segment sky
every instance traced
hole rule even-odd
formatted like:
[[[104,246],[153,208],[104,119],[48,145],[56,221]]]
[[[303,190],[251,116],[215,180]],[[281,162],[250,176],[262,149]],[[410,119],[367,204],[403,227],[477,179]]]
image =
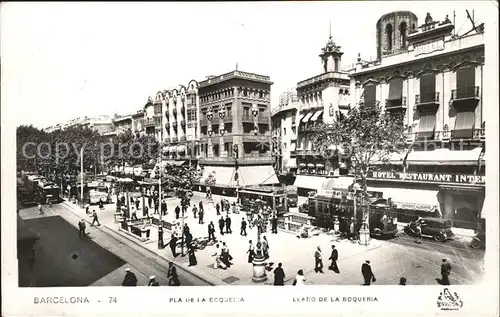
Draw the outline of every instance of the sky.
[[[383,14],[399,10],[414,11],[422,25],[427,11],[436,20],[443,20],[447,13],[453,22],[453,9],[456,14],[456,28],[461,34],[472,28],[464,10],[475,11],[475,21],[484,23],[487,33],[489,21],[497,18],[497,9],[492,1],[462,2],[458,1],[430,2],[313,2],[306,2],[132,3],[3,3],[1,7],[2,110],[15,125],[30,124],[41,128],[81,116],[128,114],[143,108],[149,96],[154,96],[157,91],[185,85],[192,79],[200,81],[211,75],[221,74],[234,70],[237,63],[239,70],[269,75],[274,83],[271,95],[272,103],[276,103],[281,93],[296,86],[297,82],[322,73],[319,52],[328,39],[330,22],[333,39],[343,50],[342,68],[352,65],[359,51],[365,61],[376,57],[375,34],[377,21]]]

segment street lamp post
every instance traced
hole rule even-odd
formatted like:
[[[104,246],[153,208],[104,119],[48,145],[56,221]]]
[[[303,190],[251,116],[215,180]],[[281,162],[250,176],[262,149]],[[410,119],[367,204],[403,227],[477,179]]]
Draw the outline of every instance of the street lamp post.
[[[261,235],[263,227],[263,219],[259,217],[256,221],[257,223],[257,235],[256,254],[253,260],[253,273],[252,280],[255,282],[263,282],[267,280],[267,277],[265,268],[266,266],[265,257],[263,253],[261,239]]]
[[[159,188],[158,193],[159,222],[158,231],[158,249],[164,249],[163,232],[163,224],[162,215],[163,211],[161,210],[162,196],[162,191],[161,187],[163,170],[162,172],[162,147],[161,147],[163,140],[163,109],[160,109],[160,138],[158,146],[159,172],[158,184]],[[163,101],[160,106],[163,108]]]

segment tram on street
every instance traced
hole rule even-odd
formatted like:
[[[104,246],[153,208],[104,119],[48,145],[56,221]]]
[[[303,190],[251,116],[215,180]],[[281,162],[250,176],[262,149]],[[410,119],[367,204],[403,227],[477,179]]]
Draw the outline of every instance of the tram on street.
[[[274,200],[274,205],[278,217],[288,212],[285,208],[284,202],[286,195],[285,191],[281,188],[276,188],[265,186],[249,186],[239,190],[238,192],[241,203],[241,211],[243,212],[252,211],[256,214],[260,208],[269,207],[273,208],[273,198]]]

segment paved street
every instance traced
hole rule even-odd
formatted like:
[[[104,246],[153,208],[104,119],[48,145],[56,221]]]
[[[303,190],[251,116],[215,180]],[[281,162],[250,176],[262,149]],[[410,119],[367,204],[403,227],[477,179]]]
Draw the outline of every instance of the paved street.
[[[167,284],[167,274],[168,262],[155,254],[148,253],[140,247],[105,227],[104,223],[112,221],[113,215],[109,204],[106,211],[99,212],[101,227],[90,227],[90,223],[87,223],[88,236],[82,240],[78,236],[77,224],[80,217],[63,203],[53,205],[46,210],[44,216],[39,216],[36,207],[21,209],[19,213],[27,223],[41,238],[37,243],[36,273],[37,286],[121,286],[126,268],[130,268],[136,275],[138,279],[138,285],[147,285],[149,276],[154,275],[161,286]],[[186,271],[178,269],[178,273],[181,285],[209,285],[206,281],[198,278]],[[81,215],[84,219],[90,220],[87,216]],[[73,260],[73,255],[78,256]]]
[[[306,239],[298,239],[292,234],[279,231],[278,235],[266,234],[270,247],[270,260],[275,268],[278,262],[282,262],[286,273],[286,283],[291,284],[298,269],[304,270],[308,284],[325,285],[323,284],[357,285],[363,283],[360,271],[361,264],[366,260],[370,260],[377,279],[376,285],[387,285],[398,284],[400,277],[405,276],[410,284],[420,285],[425,284],[436,284],[440,274],[441,258],[447,258],[452,264],[452,273],[450,279],[452,284],[469,284],[478,282],[483,274],[484,251],[469,249],[467,240],[460,237],[453,241],[441,244],[427,239],[421,244],[416,244],[415,239],[401,234],[398,238],[388,241],[372,240],[368,247],[347,241],[333,242],[332,237],[324,234]],[[241,219],[247,215],[241,214],[231,214],[233,234],[219,235],[216,212],[212,204],[206,201],[203,194],[195,193],[191,203],[205,202],[205,224],[198,224],[198,219],[194,219],[191,210],[186,214],[185,222],[189,225],[194,238],[208,236],[207,226],[210,221],[214,222],[217,231],[216,236],[218,240],[226,242],[233,257],[233,265],[226,270],[213,268],[215,245],[197,251],[198,266],[188,268],[187,257],[177,257],[174,261],[178,265],[201,277],[217,281],[221,285],[253,285],[252,276],[252,264],[248,264],[246,252],[249,238],[255,243],[257,238],[256,229],[247,229],[248,237],[243,237],[239,235]],[[339,252],[339,265],[341,273],[337,275],[331,271],[325,270],[325,274],[314,273],[314,251],[318,245],[322,248],[325,267],[328,267],[328,259],[332,243],[336,245]],[[137,248],[138,252],[156,253],[166,259],[172,259],[172,254],[168,247],[159,251],[157,247],[157,230],[153,228],[151,234],[151,241],[143,243],[130,237]],[[125,238],[125,234],[117,231],[118,225],[113,222],[114,205],[106,205],[106,211],[99,211],[101,223],[105,224],[121,238]],[[178,199],[168,199],[168,215],[163,219],[172,223],[175,217],[174,208],[178,203]],[[272,273],[269,273],[269,280],[263,284],[272,284]],[[214,199],[217,203],[221,199],[215,195]],[[166,231],[165,242],[170,240]],[[77,207],[78,212],[83,215],[83,211]]]

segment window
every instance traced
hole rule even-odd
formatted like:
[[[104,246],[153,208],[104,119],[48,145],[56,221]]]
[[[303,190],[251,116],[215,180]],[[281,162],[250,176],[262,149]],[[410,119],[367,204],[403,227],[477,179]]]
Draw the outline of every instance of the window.
[[[403,79],[401,78],[395,78],[390,81],[389,86],[389,91],[388,100],[401,100],[402,98],[402,91]]]
[[[389,51],[393,49],[392,48],[393,42],[392,44],[393,29],[391,24],[388,24],[386,27],[386,31],[385,29],[386,34],[387,48],[385,48]]]
[[[292,127],[292,133],[295,134],[296,134],[296,127]]]
[[[245,116],[249,116],[250,114],[250,108],[248,107],[244,107],[243,110],[243,115]]]
[[[192,122],[197,120],[196,117],[196,109],[191,109],[187,111],[187,120],[188,122]]]
[[[423,74],[420,78],[420,101],[421,103],[430,102],[435,100],[436,77],[434,73],[425,73],[427,74]]]
[[[226,116],[230,117],[232,115],[231,111],[231,107],[230,106],[226,106]]]
[[[473,97],[475,88],[475,67],[467,67],[461,68],[457,70],[456,81],[457,79],[457,94],[456,98],[460,98]]]
[[[201,134],[203,135],[207,135],[207,133],[208,127],[206,126],[202,126],[201,129]]]
[[[232,125],[233,127],[232,123],[225,123],[224,125],[224,129],[226,132],[227,133],[232,133]]]
[[[286,136],[286,128],[283,128],[283,136]]]
[[[430,113],[421,113],[420,119],[419,122],[419,127],[418,138],[419,140],[426,139],[433,139],[436,121],[436,113],[432,113],[428,112]]]
[[[455,123],[455,127],[453,133],[453,138],[464,138],[470,139],[473,137],[473,133],[475,117],[475,113],[472,111],[464,111],[462,112],[458,112],[456,116]]]
[[[364,94],[365,104],[371,103],[375,103],[376,99],[376,85],[372,84],[372,85],[365,86],[364,90]]]
[[[405,49],[406,48],[407,36],[407,26],[406,22],[402,22],[400,25],[400,34],[401,48]]]

